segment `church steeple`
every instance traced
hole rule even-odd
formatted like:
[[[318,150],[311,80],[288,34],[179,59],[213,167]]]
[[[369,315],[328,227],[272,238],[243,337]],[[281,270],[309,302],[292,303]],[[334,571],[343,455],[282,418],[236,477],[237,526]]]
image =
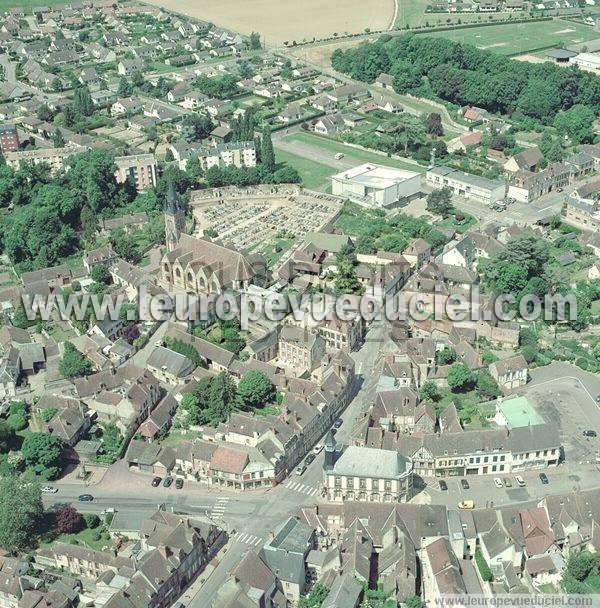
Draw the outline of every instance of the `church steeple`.
[[[331,430],[328,431],[325,441],[325,450],[324,463],[323,467],[325,470],[329,470],[333,469],[336,460],[336,456],[337,446],[335,441]]]
[[[165,230],[165,241],[169,252],[174,250],[177,246],[181,234],[185,228],[185,213],[177,192],[173,181],[169,180],[167,186],[167,194],[164,206]]]

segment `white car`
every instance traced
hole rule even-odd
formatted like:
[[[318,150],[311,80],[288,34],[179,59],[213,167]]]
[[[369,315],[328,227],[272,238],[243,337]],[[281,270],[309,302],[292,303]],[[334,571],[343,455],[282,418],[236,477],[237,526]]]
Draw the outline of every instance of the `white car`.
[[[497,488],[503,488],[503,483],[501,479],[499,478],[494,478],[494,483]]]
[[[515,479],[519,487],[524,487],[526,484],[522,476],[519,475],[515,475]]]
[[[49,493],[53,494],[58,492],[58,488],[51,486],[43,486],[41,490],[42,493]]]
[[[316,455],[317,455],[323,450],[324,446],[321,444],[316,444],[313,449],[313,453]]]

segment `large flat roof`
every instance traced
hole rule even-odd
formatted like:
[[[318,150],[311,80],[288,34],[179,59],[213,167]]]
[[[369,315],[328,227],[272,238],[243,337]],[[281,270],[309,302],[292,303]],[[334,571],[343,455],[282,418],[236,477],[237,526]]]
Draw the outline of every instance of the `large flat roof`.
[[[357,166],[337,174],[332,177],[333,179],[361,184],[365,186],[377,189],[384,189],[395,185],[419,175],[419,173],[370,163]]]
[[[503,400],[499,405],[500,410],[508,422],[509,428],[516,428],[544,424],[544,420],[537,412],[530,403],[526,397],[522,396],[512,398]]]

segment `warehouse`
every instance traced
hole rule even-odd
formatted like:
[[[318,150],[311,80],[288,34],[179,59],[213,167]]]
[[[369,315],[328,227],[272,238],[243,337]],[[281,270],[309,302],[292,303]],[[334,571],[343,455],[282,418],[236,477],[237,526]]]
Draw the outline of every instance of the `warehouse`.
[[[417,173],[369,163],[361,165],[332,176],[332,191],[334,195],[345,197],[364,206],[375,207],[389,207],[399,202],[406,201],[421,191],[421,175]]]

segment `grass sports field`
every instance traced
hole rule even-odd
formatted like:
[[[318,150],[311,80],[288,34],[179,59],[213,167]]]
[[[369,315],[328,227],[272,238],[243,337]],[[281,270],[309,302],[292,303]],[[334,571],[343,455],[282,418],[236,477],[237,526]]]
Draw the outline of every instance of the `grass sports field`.
[[[424,35],[447,38],[454,41],[472,44],[479,48],[491,50],[497,53],[509,55],[519,55],[536,49],[563,44],[567,45],[591,40],[599,37],[599,33],[589,26],[559,19],[559,20],[514,24],[504,24],[425,33]]]
[[[428,23],[430,26],[443,25],[449,23],[456,23],[460,20],[461,23],[466,23],[478,21],[489,21],[489,14],[473,13],[426,13],[427,6],[431,5],[431,0],[397,0],[398,8],[395,24],[396,28],[404,28],[407,24],[411,27],[424,26]],[[498,12],[492,14],[492,19],[497,20],[505,17],[510,13]]]

